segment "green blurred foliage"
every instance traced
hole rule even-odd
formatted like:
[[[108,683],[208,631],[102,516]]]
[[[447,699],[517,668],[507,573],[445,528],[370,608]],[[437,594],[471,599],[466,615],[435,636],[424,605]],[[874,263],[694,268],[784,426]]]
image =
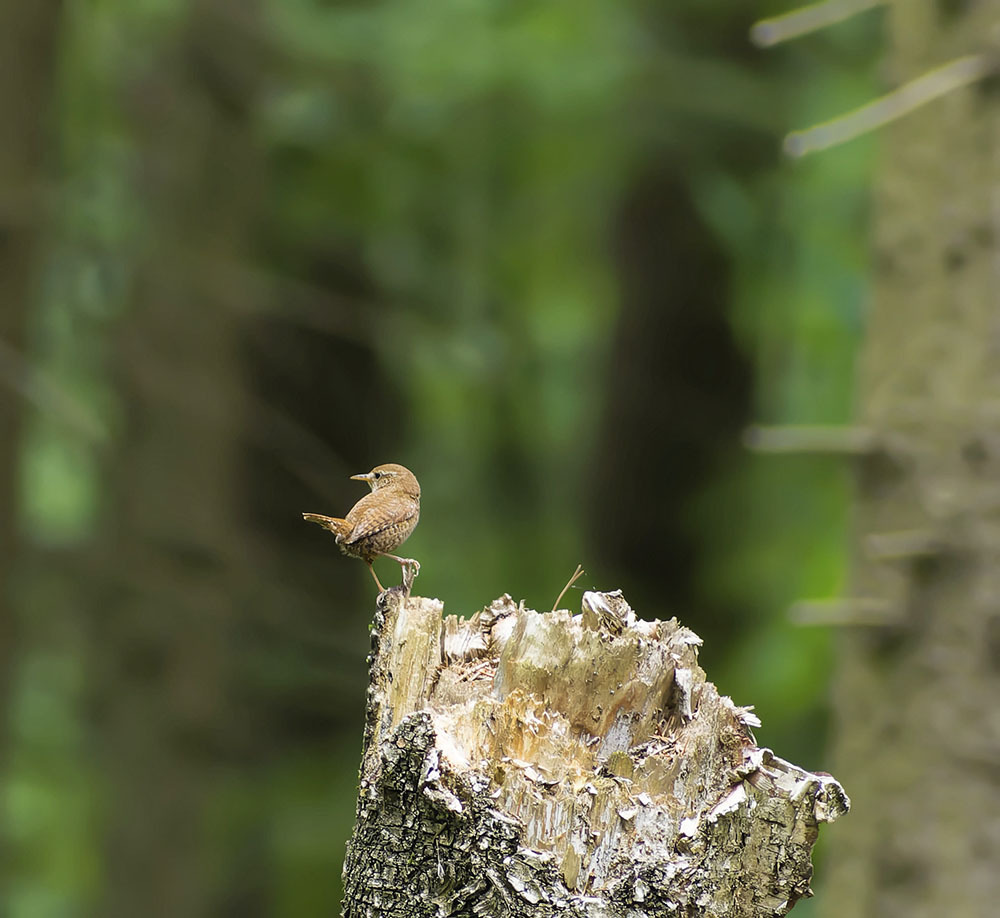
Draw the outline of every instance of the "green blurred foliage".
[[[318,334],[357,336],[363,322],[373,327],[378,371],[397,394],[399,422],[384,435],[394,452],[369,459],[403,461],[420,474],[424,517],[406,552],[423,560],[419,591],[443,598],[450,613],[470,614],[504,591],[547,609],[579,560],[589,569],[585,587],[624,587],[601,579],[602,559],[585,557],[582,515],[621,296],[609,244],[617,203],[638,169],[651,158],[671,164],[730,263],[728,320],[755,373],[755,420],[767,423],[840,423],[850,418],[853,368],[864,308],[867,191],[873,149],[865,141],[800,164],[780,160],[780,134],[856,105],[873,92],[878,27],[871,19],[849,23],[785,49],[757,53],[743,44],[750,22],[742,4],[686,2],[665,7],[600,0],[530,4],[515,0],[375,3],[270,0],[228,25],[253,32],[265,80],[250,117],[267,175],[257,270],[280,293],[266,307]],[[86,548],[107,509],[103,475],[120,431],[121,405],[107,370],[109,349],[150,230],[133,189],[140,152],[123,110],[146,58],[185,27],[191,8],[180,0],[75,0],[66,4],[53,130],[55,189],[41,293],[30,312],[31,355],[39,381],[22,450],[21,513],[25,538],[38,554],[18,578],[26,635],[13,703],[14,746],[3,809],[19,852],[8,904],[14,918],[84,915],[99,898],[104,787],[88,756],[88,651],[70,586],[80,567],[51,582],[52,554]],[[789,625],[785,610],[797,598],[833,596],[844,586],[848,483],[837,461],[748,455],[733,446],[679,523],[698,546],[695,603],[687,610],[639,609],[646,617],[677,613],[698,630],[698,601],[732,610],[736,643],[703,653],[710,677],[740,703],[755,703],[764,723],[759,740],[805,766],[820,767],[830,648],[827,633]],[[272,750],[266,768],[236,773],[212,808],[223,855],[213,870],[239,872],[238,847],[258,831],[266,850],[269,913],[284,918],[332,913],[340,891],[339,864],[353,815],[362,690],[353,686],[357,732]],[[333,290],[314,298],[313,252],[331,244],[348,251],[377,291],[368,299]],[[343,652],[363,659],[365,608],[335,608],[357,635]],[[288,678],[282,663],[269,677],[280,687]]]

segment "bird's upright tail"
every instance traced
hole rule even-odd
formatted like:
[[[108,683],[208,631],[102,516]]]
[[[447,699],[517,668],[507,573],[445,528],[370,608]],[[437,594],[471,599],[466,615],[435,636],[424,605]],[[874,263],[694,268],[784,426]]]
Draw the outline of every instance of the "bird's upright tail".
[[[303,513],[303,519],[307,521],[314,522],[338,536],[345,536],[349,534],[352,527],[344,519],[313,513]]]

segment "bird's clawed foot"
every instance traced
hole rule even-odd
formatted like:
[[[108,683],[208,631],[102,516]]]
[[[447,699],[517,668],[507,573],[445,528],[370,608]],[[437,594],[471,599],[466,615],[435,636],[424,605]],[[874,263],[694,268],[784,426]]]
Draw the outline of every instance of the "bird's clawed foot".
[[[412,588],[413,582],[420,570],[420,564],[414,559],[400,559],[402,571],[402,584],[406,594],[408,596]]]
[[[401,565],[403,576],[403,582],[407,587],[407,591],[413,580],[419,574],[420,568],[420,563],[414,559],[410,558],[404,558],[388,553],[383,553],[383,556],[394,560]]]
[[[403,558],[393,554],[387,553],[382,553],[382,556],[394,560],[403,567],[411,566],[415,567],[416,571],[419,572],[420,566],[419,562],[414,559],[408,558]]]
[[[371,564],[368,564],[379,590],[379,597],[395,591],[401,592],[405,596],[409,596],[413,582],[420,570],[420,563],[414,559],[404,558],[386,553],[384,556],[392,559],[400,563],[402,571],[402,583],[396,587],[384,588],[378,579]]]

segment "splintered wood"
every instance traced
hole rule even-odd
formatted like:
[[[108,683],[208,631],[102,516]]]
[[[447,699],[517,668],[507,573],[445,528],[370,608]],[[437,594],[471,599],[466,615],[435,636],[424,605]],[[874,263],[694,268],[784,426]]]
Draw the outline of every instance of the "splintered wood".
[[[783,915],[809,891],[810,855],[820,822],[831,822],[847,810],[849,799],[834,778],[804,771],[757,746],[750,727],[760,725],[753,713],[718,693],[697,663],[698,636],[675,621],[640,621],[618,592],[584,594],[582,613],[529,611],[505,596],[467,620],[443,616],[441,602],[391,593],[376,617],[357,823],[345,864],[344,918],[419,918],[435,916],[629,918]]]

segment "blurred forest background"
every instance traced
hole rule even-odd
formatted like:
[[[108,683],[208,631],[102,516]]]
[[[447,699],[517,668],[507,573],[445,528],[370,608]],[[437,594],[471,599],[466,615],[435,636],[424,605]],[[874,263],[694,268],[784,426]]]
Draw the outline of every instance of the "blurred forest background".
[[[761,742],[803,767],[825,770],[831,650],[828,630],[795,626],[786,613],[797,598],[837,596],[844,587],[850,481],[837,457],[764,456],[743,447],[748,424],[836,424],[849,420],[867,286],[868,212],[876,145],[866,139],[796,162],[781,158],[783,133],[856,107],[877,92],[884,23],[873,13],[764,53],[747,39],[753,19],[784,7],[708,0],[349,2],[306,0],[13,0],[0,4],[0,664],[3,914],[11,918],[235,915],[292,918],[337,914],[344,843],[353,821],[374,588],[363,564],[341,558],[329,536],[301,521],[301,510],[342,514],[365,490],[347,476],[393,460],[413,468],[423,487],[423,520],[404,551],[423,563],[416,590],[468,615],[504,592],[546,610],[580,561],[584,588],[622,589],[643,618],[678,616],[706,640],[701,662],[720,689],[762,716]]]

